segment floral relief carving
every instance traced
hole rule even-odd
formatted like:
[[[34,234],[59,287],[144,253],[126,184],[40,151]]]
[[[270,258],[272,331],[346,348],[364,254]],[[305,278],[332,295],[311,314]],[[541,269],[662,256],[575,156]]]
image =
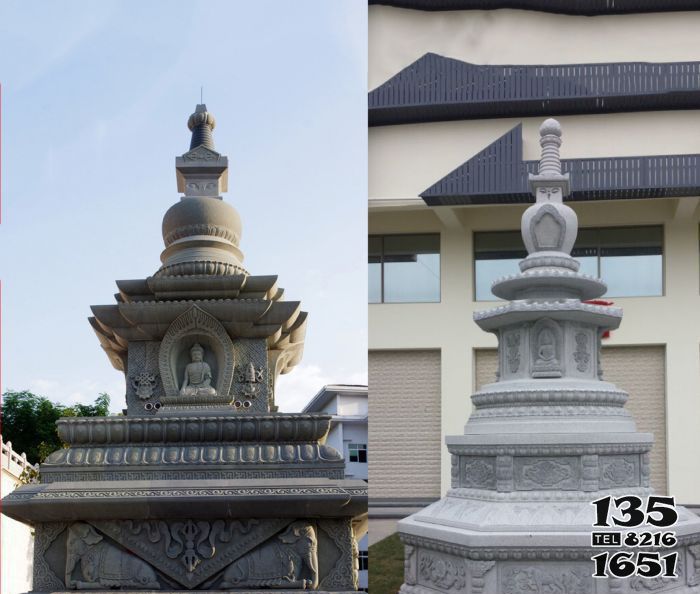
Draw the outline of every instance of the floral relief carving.
[[[474,487],[481,487],[494,488],[496,475],[495,465],[493,461],[486,461],[482,459],[478,459],[473,461],[468,461],[464,464],[463,475],[463,486]]]
[[[603,478],[611,484],[623,486],[632,482],[635,477],[635,464],[625,458],[617,457],[611,462],[602,462],[601,473]]]
[[[573,355],[577,370],[582,373],[588,370],[591,357],[589,350],[588,335],[583,332],[577,332],[574,337],[576,343],[576,347]]]
[[[507,334],[506,341],[506,348],[508,365],[510,373],[517,373],[520,365],[520,354],[521,336],[519,332]]]
[[[503,594],[592,594],[593,590],[590,573],[580,569],[570,569],[554,570],[531,567],[516,567],[507,569],[504,574],[503,585]]]
[[[572,469],[569,464],[559,463],[552,460],[541,460],[532,464],[524,466],[523,472],[523,476],[530,481],[540,486],[547,487],[553,487],[572,477]]]

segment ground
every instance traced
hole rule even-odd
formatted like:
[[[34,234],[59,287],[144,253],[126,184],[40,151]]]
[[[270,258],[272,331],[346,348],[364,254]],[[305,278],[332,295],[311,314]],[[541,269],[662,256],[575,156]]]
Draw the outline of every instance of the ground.
[[[399,539],[398,534],[394,534],[370,546],[368,550],[371,567],[369,574],[369,594],[396,594],[403,581],[404,561],[404,547]]]

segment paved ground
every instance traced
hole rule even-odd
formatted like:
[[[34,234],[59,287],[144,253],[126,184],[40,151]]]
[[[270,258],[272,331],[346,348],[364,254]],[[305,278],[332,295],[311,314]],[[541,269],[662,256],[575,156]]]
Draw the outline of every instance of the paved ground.
[[[370,507],[369,516],[368,540],[370,546],[375,543],[395,533],[397,528],[397,522],[401,519],[418,511],[422,507]]]
[[[370,519],[369,522],[368,541],[370,546],[379,541],[393,534],[396,530],[396,526],[398,519]]]

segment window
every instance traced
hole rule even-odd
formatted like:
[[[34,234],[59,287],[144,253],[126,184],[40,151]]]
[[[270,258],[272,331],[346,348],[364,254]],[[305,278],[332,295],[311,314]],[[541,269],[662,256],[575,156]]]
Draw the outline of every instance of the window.
[[[663,294],[663,226],[645,226],[641,227],[619,227],[579,229],[577,239],[571,255],[581,262],[580,272],[600,278],[608,285],[607,297],[659,296]],[[527,255],[519,230],[500,232],[474,232],[475,282],[475,300],[496,300],[491,291],[491,285],[498,277],[519,272],[518,262]]]
[[[359,563],[359,571],[366,570],[368,570],[368,551],[364,550],[360,550],[358,559]]]
[[[440,234],[422,234],[420,235],[400,235],[370,236],[368,245],[369,291],[369,303],[395,303],[440,302]]]
[[[367,444],[354,444],[352,443],[348,445],[348,456],[350,462],[354,462],[367,463]]]

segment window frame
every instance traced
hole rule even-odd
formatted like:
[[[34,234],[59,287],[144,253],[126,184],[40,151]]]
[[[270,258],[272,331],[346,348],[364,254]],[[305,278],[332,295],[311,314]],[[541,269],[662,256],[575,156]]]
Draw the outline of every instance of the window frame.
[[[347,447],[348,453],[348,462],[364,464],[368,464],[368,447],[367,443],[351,443],[349,442]],[[352,455],[351,450],[355,450],[357,453],[357,460],[352,460],[351,457]],[[364,452],[365,456],[365,460],[363,461],[360,460],[360,452]]]
[[[375,302],[368,302],[369,305],[417,305],[441,303],[442,297],[443,264],[442,251],[442,235],[439,231],[433,232],[427,232],[397,233],[368,233],[368,241],[372,238],[377,238],[381,239],[381,251],[379,259],[380,271],[380,300]],[[435,236],[438,240],[438,250],[437,254],[440,258],[439,267],[438,295],[436,300],[426,301],[385,301],[385,273],[384,269],[385,259],[384,239],[387,237],[416,237],[419,236]]]
[[[661,232],[661,295],[614,296],[610,296],[611,299],[637,299],[658,298],[666,296],[666,227],[665,223],[659,223],[657,224],[639,224],[579,227],[577,231],[588,230],[635,229],[644,228],[658,228]],[[492,234],[503,233],[521,233],[521,229],[482,229],[480,230],[472,230],[472,282],[473,286],[472,291],[472,302],[479,303],[497,302],[501,301],[492,296],[491,299],[482,300],[477,299],[476,256],[476,234],[481,233],[488,233]],[[600,245],[599,241],[596,247],[598,252],[597,257],[597,274],[599,279],[601,268]],[[522,249],[526,251],[524,245]]]

